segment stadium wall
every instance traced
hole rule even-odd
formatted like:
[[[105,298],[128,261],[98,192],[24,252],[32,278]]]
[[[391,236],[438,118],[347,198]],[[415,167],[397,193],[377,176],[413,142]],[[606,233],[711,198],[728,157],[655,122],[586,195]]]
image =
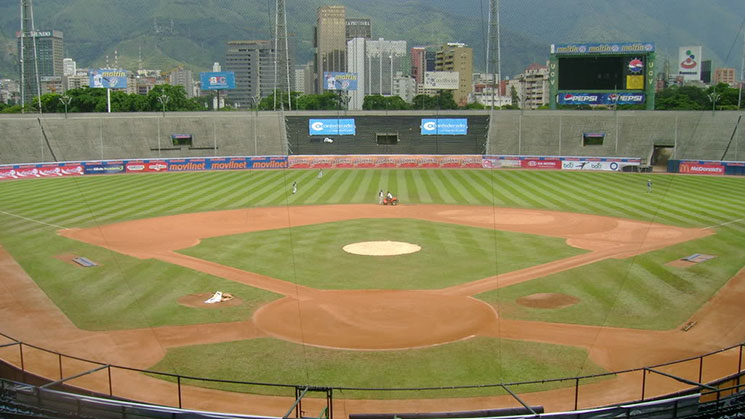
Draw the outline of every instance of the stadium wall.
[[[624,111],[540,111],[449,111],[289,112],[217,112],[171,113],[70,114],[66,120],[63,115],[0,115],[0,164],[128,159],[301,154],[462,154],[612,157],[641,158],[644,165],[652,163],[655,149],[664,148],[670,153],[669,159],[745,161],[745,119],[742,112]],[[324,143],[322,137],[308,134],[308,121],[314,118],[353,118],[357,126],[356,135],[332,137],[334,143]],[[420,130],[421,121],[426,118],[464,118],[468,120],[468,133],[464,135],[421,135]],[[377,145],[375,133],[396,133],[401,141],[396,145]],[[173,146],[170,134],[192,134],[193,146]],[[583,142],[583,133],[603,134],[602,144],[590,145]]]

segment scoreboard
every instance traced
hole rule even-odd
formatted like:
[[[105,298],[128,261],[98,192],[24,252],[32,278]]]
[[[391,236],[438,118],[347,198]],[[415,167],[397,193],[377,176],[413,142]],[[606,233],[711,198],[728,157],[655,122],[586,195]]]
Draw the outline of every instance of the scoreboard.
[[[552,45],[549,65],[550,109],[556,109],[558,105],[615,105],[624,104],[645,105],[645,109],[654,109],[655,82],[654,77],[655,55],[653,43],[638,43],[601,43]]]

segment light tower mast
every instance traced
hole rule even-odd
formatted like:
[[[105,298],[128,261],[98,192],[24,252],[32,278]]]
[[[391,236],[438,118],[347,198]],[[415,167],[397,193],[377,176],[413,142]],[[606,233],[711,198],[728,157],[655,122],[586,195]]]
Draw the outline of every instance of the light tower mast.
[[[38,68],[36,32],[34,26],[32,0],[20,0],[21,17],[20,48],[19,60],[20,58],[21,94],[21,98],[22,112],[25,112],[26,97],[30,94],[26,90],[35,86],[36,92],[30,93],[39,98],[39,113],[42,113],[41,104],[41,88]],[[33,67],[28,66],[32,61]]]
[[[499,0],[490,0],[490,7],[488,27],[486,66],[486,73],[492,75],[492,94],[491,109],[494,109],[495,97],[495,92],[499,87],[501,75],[501,62],[500,39],[499,16]]]
[[[274,48],[275,52],[274,89],[274,108],[276,111],[277,105],[277,96],[278,92],[286,92],[288,96],[288,108],[292,110],[291,95],[290,70],[289,49],[288,45],[287,24],[285,10],[285,0],[276,0],[275,19]]]

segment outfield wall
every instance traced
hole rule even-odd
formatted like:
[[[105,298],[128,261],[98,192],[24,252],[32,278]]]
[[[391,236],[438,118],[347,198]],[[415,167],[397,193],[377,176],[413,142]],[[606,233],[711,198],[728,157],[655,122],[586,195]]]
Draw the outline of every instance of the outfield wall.
[[[67,119],[58,114],[46,115],[40,118],[36,115],[5,115],[0,118],[0,164],[64,161],[108,160],[115,159],[196,157],[239,155],[276,155],[287,154],[284,124],[281,113],[218,112],[194,112],[187,113],[138,113],[102,114],[70,114]],[[175,146],[170,136],[174,134],[190,134],[193,139],[191,146]]]
[[[626,111],[539,111],[383,111],[349,112],[340,111],[244,112],[144,113],[95,114],[43,115],[0,115],[0,164],[61,161],[72,161],[261,155],[378,154],[464,154],[602,157],[640,157],[643,165],[652,163],[655,149],[664,148],[671,159],[744,161],[745,157],[745,119],[742,112]],[[333,142],[323,142],[325,136],[313,135],[308,128],[310,119],[353,119],[357,127],[354,135],[332,135]],[[452,118],[468,120],[468,131],[461,135],[423,135],[421,129],[424,119]],[[193,136],[193,146],[173,146],[171,134],[189,134]],[[400,140],[396,145],[378,145],[375,136],[379,133],[396,134]],[[589,145],[583,142],[583,133],[601,134],[601,144]]]

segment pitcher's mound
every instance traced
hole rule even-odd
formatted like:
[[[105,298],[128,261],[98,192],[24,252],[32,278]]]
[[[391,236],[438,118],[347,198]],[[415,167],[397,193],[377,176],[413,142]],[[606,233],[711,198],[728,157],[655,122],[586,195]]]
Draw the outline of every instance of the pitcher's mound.
[[[370,241],[366,242],[360,242],[347,245],[343,247],[343,250],[348,253],[367,256],[391,256],[409,254],[417,252],[421,250],[420,246],[411,243],[392,241]]]
[[[516,299],[518,303],[525,306],[533,308],[540,308],[551,309],[569,307],[579,302],[579,299],[569,295],[557,293],[538,293]]]

